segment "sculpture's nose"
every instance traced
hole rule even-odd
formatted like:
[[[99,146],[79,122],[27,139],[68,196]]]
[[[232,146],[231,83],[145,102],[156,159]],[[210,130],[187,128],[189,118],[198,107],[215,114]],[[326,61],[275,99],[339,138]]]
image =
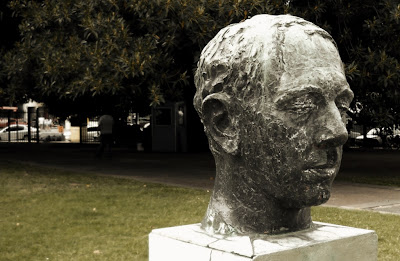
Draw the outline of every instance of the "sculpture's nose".
[[[331,103],[328,107],[327,111],[321,116],[321,120],[319,123],[322,129],[317,133],[316,140],[317,146],[321,148],[326,148],[337,147],[342,145],[348,140],[348,135],[345,124],[342,119],[342,117],[335,103]]]

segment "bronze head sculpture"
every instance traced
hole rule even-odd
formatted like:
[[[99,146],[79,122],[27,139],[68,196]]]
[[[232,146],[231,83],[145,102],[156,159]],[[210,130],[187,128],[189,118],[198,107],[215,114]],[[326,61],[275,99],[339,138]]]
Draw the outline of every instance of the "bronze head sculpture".
[[[310,206],[323,204],[329,199],[331,185],[339,169],[342,153],[342,145],[347,141],[347,133],[344,122],[344,116],[354,96],[346,80],[343,66],[335,42],[326,31],[303,19],[288,15],[259,15],[240,23],[231,25],[221,30],[202,51],[195,76],[196,92],[194,104],[202,121],[216,165],[216,176],[214,190],[202,226],[207,232],[226,235],[260,233],[274,234],[311,228]]]

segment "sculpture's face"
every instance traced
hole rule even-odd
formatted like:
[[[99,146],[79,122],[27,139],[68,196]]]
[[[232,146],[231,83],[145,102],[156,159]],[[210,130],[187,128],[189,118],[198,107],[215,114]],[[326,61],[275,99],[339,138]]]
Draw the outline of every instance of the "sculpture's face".
[[[252,170],[249,175],[242,177],[244,182],[254,189],[278,200],[284,207],[293,208],[300,208],[325,203],[329,198],[331,185],[339,169],[342,153],[342,145],[347,141],[347,133],[344,120],[345,113],[353,96],[345,77],[339,55],[331,42],[319,36],[313,36],[314,41],[310,42],[298,36],[286,38],[284,55],[286,63],[284,72],[279,86],[274,90],[274,94],[253,111],[247,109],[241,120],[241,152],[246,170]],[[296,56],[290,57],[290,53],[296,53]],[[304,33],[301,37],[308,37]]]

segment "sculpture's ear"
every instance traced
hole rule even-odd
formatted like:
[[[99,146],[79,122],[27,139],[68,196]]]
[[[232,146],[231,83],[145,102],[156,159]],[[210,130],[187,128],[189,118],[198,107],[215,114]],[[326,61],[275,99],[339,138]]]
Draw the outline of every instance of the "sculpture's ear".
[[[233,155],[237,154],[238,150],[239,139],[238,128],[238,120],[235,115],[230,109],[230,97],[225,94],[218,93],[209,95],[205,98],[202,104],[202,113],[203,123],[208,133],[211,137],[225,152]]]

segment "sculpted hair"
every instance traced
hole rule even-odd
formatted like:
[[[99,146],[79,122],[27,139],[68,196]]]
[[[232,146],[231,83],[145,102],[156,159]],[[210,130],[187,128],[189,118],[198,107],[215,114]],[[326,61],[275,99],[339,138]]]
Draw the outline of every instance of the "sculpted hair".
[[[206,46],[201,53],[194,79],[197,90],[194,99],[194,106],[202,120],[202,102],[210,95],[216,93],[225,93],[234,104],[240,104],[244,109],[257,107],[257,103],[264,103],[271,97],[279,83],[285,68],[285,52],[284,48],[286,32],[292,27],[311,36],[318,35],[332,42],[337,50],[335,42],[327,32],[304,19],[292,16],[290,20],[282,16],[258,15],[243,22],[231,25],[222,29]]]

